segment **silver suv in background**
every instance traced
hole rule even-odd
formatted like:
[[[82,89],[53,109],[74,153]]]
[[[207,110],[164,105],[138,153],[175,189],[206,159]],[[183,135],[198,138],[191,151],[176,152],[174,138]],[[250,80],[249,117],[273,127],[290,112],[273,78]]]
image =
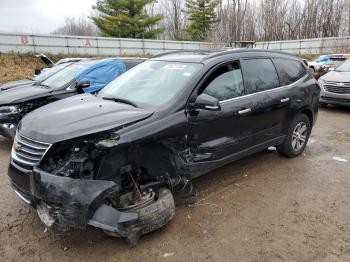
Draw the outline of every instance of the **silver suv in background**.
[[[350,59],[349,59],[334,70],[321,77],[318,81],[321,87],[320,106],[326,106],[329,104],[341,105],[346,106],[350,106]]]

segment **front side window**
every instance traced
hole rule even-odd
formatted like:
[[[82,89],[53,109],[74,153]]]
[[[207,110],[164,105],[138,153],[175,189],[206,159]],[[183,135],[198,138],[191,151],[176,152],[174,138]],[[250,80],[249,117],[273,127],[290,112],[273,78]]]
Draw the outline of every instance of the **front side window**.
[[[210,76],[206,82],[205,87],[203,93],[211,96],[216,98],[220,101],[223,101],[241,96],[244,94],[244,87],[242,75],[240,67],[238,63],[231,63],[233,64],[228,64],[219,68]]]
[[[280,79],[281,85],[283,86],[291,84],[297,81],[303,77],[307,74],[307,72],[305,68],[301,62],[287,59],[283,59],[277,58],[279,59],[274,59],[273,62],[275,63]]]
[[[140,107],[152,108],[164,105],[173,100],[182,91],[197,72],[199,72],[203,65],[198,63],[188,63],[161,61],[146,61],[136,66],[111,82],[99,92],[98,96],[102,98],[111,98],[127,100]]]
[[[249,93],[255,93],[264,91],[276,88],[280,86],[279,79],[275,67],[270,59],[249,59],[241,61],[241,65],[243,70],[243,76],[246,82],[249,89]]]

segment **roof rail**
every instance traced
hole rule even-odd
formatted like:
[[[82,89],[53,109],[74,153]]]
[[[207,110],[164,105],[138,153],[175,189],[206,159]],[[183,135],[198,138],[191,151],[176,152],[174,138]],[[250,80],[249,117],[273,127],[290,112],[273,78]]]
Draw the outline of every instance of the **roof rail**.
[[[266,52],[280,54],[286,55],[295,56],[295,55],[287,53],[282,51],[276,50],[259,49],[253,48],[232,48],[234,49],[225,50],[221,52],[212,54],[207,57],[207,59],[218,57],[224,55],[235,53],[244,52]]]
[[[193,53],[198,52],[196,53],[205,52],[218,52],[223,50],[209,49],[203,49],[193,50],[185,49],[183,50],[178,50],[166,52],[153,56],[152,58],[162,57],[163,56],[172,54],[187,53]]]

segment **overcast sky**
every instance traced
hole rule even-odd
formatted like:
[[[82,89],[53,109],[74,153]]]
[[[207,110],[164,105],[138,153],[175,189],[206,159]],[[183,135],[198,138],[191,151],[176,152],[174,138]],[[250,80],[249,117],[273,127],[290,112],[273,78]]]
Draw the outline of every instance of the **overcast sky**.
[[[64,18],[67,16],[74,16],[79,17],[83,15],[89,15],[92,10],[92,5],[96,3],[96,0],[0,0],[0,31],[13,32],[44,33],[49,33],[56,29],[64,24]]]

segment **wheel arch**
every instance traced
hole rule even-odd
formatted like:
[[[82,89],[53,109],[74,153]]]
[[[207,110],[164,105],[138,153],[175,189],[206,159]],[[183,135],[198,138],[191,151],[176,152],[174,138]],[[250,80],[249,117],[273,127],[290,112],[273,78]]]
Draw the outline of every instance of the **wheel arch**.
[[[312,110],[308,108],[305,108],[300,111],[301,114],[305,114],[309,119],[311,126],[315,125],[314,124],[314,116]]]

